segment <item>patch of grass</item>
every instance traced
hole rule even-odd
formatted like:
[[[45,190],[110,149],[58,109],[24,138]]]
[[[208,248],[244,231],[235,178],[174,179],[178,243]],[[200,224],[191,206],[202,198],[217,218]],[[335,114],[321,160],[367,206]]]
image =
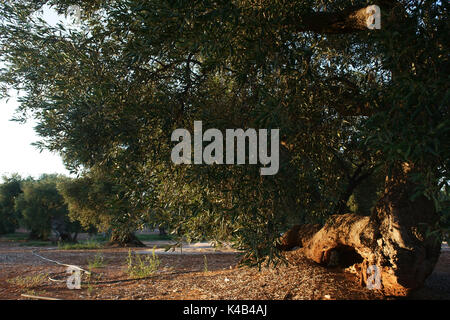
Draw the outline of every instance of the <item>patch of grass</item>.
[[[26,246],[37,247],[50,246],[53,244],[49,241],[35,240],[29,240],[31,241],[22,242],[18,245],[21,246]]]
[[[60,243],[58,244],[58,248],[62,250],[79,250],[94,249],[98,249],[103,248],[103,244],[99,242],[90,240],[87,241],[78,243]]]
[[[149,234],[136,234],[136,237],[141,241],[155,241],[168,240],[172,240],[172,237],[169,235],[150,234]]]
[[[158,270],[160,265],[160,261],[158,257],[155,253],[155,246],[153,249],[152,255],[132,255],[131,250],[129,251],[127,259],[127,268],[126,272],[130,278],[143,278],[147,277],[151,275]]]
[[[29,276],[18,276],[14,278],[5,280],[9,283],[24,288],[33,288],[42,285],[46,282],[48,278],[48,274],[37,274],[39,275]]]
[[[94,290],[94,286],[89,283],[87,287],[87,294],[90,298],[93,294]]]
[[[37,247],[48,246],[52,245],[51,241],[47,240],[29,240],[29,233],[25,233],[17,232],[18,233],[13,233],[2,235],[0,237],[3,240],[14,242],[19,242],[19,246],[33,246]]]
[[[95,283],[96,281],[100,281],[103,275],[99,273],[93,272],[93,269],[98,268],[100,268],[106,265],[103,255],[99,254],[97,254],[94,258],[94,260],[88,260],[89,265],[88,266],[89,274],[86,274],[87,280],[85,284],[86,284],[86,292],[89,297],[91,297],[94,293],[95,287]],[[94,280],[94,283],[90,282]]]
[[[0,238],[11,241],[23,241],[28,239],[29,234],[27,233],[10,233],[12,234],[7,234],[0,236]]]
[[[45,290],[39,291],[41,290],[35,291],[37,290],[33,290],[27,289],[29,290],[24,291],[24,294],[34,296],[47,296],[48,294],[49,293]],[[30,299],[35,300],[32,298],[27,298],[25,299]]]
[[[96,234],[91,237],[90,236],[90,240],[100,242],[107,242],[108,240],[108,236],[104,234]]]
[[[100,253],[97,253],[93,259],[88,259],[88,266],[89,270],[97,268],[101,268],[105,266],[106,266],[106,264],[104,260],[104,256]]]
[[[18,242],[19,244],[17,245],[22,246],[26,246],[39,247],[48,246],[52,245],[51,241],[45,240],[28,240],[29,234],[27,233],[10,233],[12,234],[7,234],[0,236],[1,239],[4,240],[14,242]]]

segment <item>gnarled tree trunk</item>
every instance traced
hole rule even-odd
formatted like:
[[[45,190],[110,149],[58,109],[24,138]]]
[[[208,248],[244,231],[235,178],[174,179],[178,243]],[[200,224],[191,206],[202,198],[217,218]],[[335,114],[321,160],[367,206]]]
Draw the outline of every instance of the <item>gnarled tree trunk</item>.
[[[77,237],[77,233],[75,233],[73,237],[72,233],[68,230],[68,225],[67,221],[65,221],[64,217],[57,217],[52,219],[51,223],[53,232],[55,232],[57,236],[53,241],[58,241],[75,243],[77,242],[76,237]]]
[[[113,247],[145,247],[145,244],[140,241],[133,232],[126,233],[115,231],[113,230],[109,241],[107,245]]]
[[[426,279],[432,272],[439,256],[441,244],[437,236],[430,236],[430,232],[435,228],[438,218],[433,202],[422,196],[410,200],[416,186],[411,180],[412,165],[404,164],[393,170],[391,177],[386,178],[386,186],[384,194],[379,200],[370,218],[351,214],[333,215],[327,224],[319,230],[317,226],[296,226],[284,235],[281,242],[280,249],[285,250],[290,249],[294,246],[300,246],[305,256],[320,264],[329,265],[338,264],[342,267],[350,267],[359,274],[362,284],[366,285],[368,281],[368,267],[370,272],[377,270],[381,284],[380,289],[387,295],[407,295],[411,290],[421,287]]]

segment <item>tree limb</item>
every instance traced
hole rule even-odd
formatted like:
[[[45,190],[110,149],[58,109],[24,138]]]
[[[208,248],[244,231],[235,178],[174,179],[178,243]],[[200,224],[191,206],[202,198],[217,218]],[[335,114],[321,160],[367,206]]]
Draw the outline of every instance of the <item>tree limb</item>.
[[[338,12],[312,12],[300,17],[292,17],[289,23],[296,32],[305,32],[309,31],[324,34],[342,34],[353,33],[365,30],[367,30],[367,19],[372,15],[367,10],[369,6],[361,7],[357,7],[353,6]],[[372,5],[378,5],[383,13],[390,11],[395,7],[400,4],[399,1],[393,0],[374,0]]]
[[[297,24],[296,32],[301,32],[310,31],[324,34],[338,34],[353,33],[358,31],[367,30],[367,24],[366,22],[370,14],[367,13],[367,7],[361,8],[355,8],[354,7],[338,12],[315,12],[300,18],[300,23]]]

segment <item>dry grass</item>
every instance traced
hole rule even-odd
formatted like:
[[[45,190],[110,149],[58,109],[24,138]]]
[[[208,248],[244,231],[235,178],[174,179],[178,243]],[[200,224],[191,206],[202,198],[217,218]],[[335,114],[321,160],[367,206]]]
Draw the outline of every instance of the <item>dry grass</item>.
[[[36,274],[38,275],[26,276],[18,276],[14,278],[10,279],[7,280],[8,283],[26,289],[34,288],[40,286],[44,284],[48,281],[48,274]]]

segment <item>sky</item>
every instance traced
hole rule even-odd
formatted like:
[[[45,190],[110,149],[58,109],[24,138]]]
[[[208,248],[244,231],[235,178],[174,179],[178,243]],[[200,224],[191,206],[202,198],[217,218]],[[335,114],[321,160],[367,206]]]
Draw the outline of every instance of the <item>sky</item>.
[[[18,173],[23,177],[31,176],[37,179],[41,174],[48,173],[54,173],[70,175],[69,171],[65,167],[60,155],[46,151],[41,152],[30,144],[40,140],[39,136],[34,132],[35,121],[31,120],[25,124],[21,124],[17,122],[10,121],[13,117],[18,104],[14,96],[7,102],[6,100],[0,100],[0,176],[9,175],[13,173]],[[57,14],[46,8],[43,15],[44,18],[49,24],[54,25],[60,19]]]

